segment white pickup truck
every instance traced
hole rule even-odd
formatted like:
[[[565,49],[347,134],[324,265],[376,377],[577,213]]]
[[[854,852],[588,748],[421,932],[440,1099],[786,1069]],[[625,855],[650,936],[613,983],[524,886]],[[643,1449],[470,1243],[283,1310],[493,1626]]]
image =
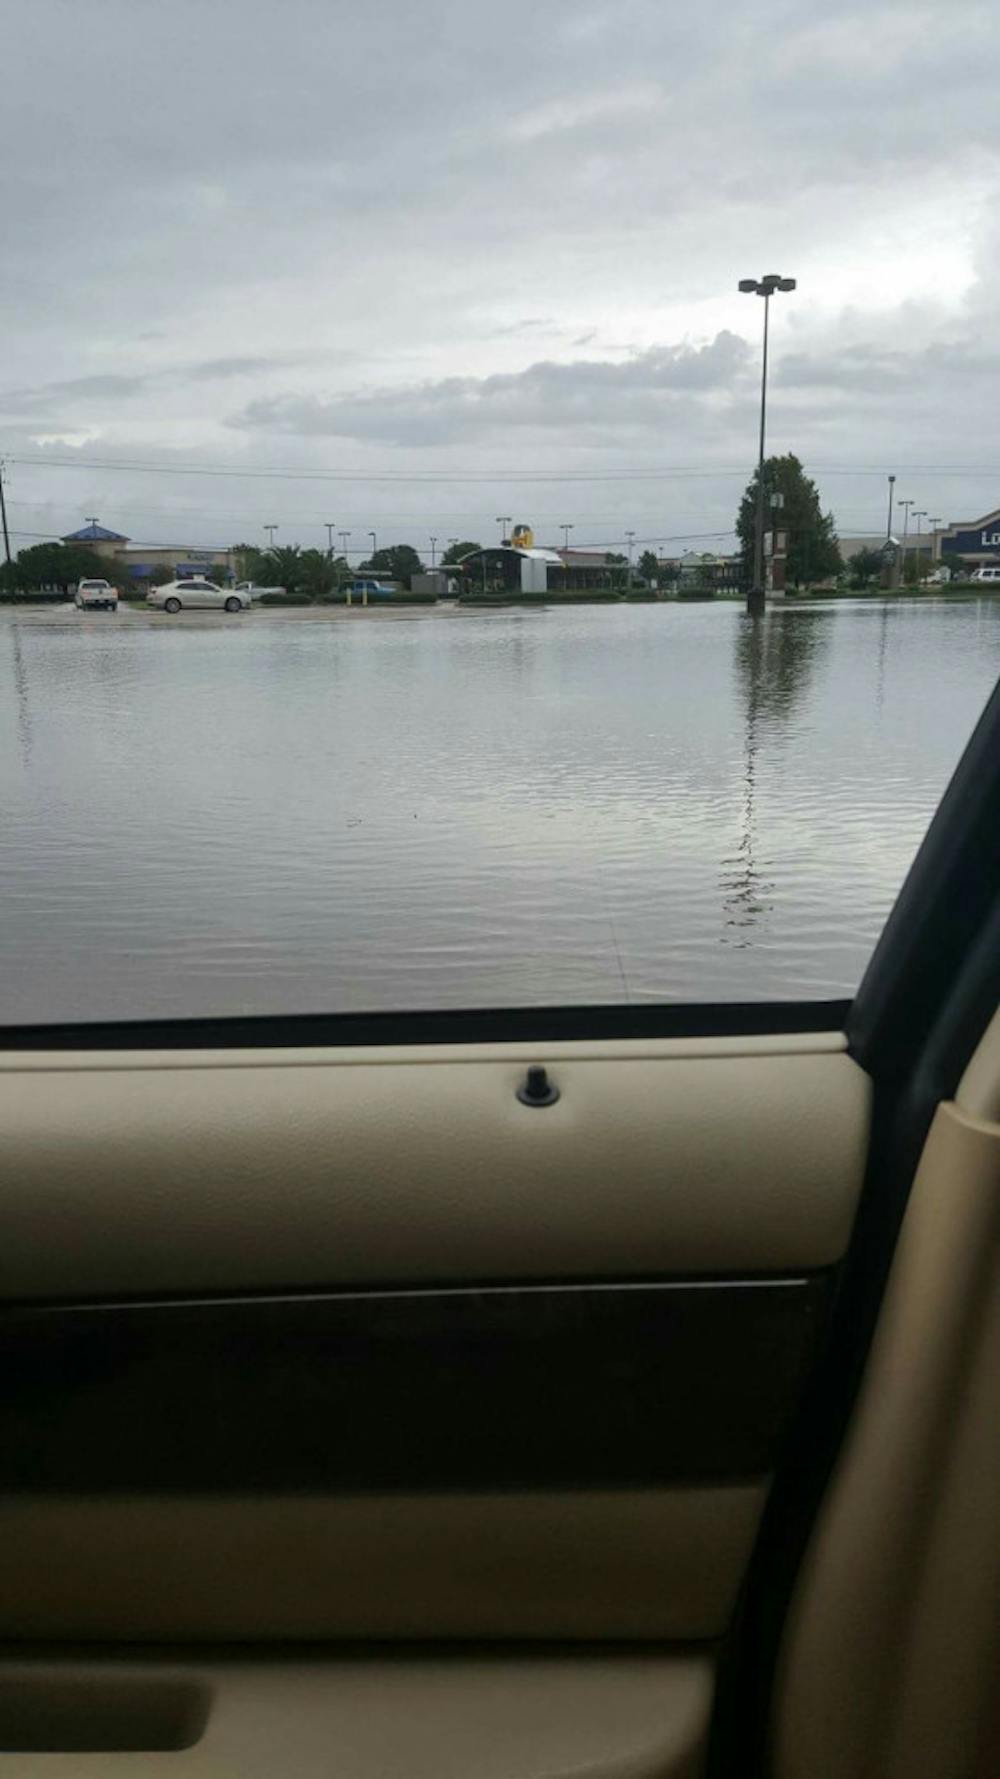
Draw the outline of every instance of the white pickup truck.
[[[249,600],[255,600],[265,595],[284,596],[287,590],[281,586],[259,586],[247,580],[236,583],[235,592],[243,595]]]
[[[75,607],[80,610],[104,609],[116,611],[118,604],[118,590],[105,579],[93,578],[84,578],[79,581],[75,595]]]

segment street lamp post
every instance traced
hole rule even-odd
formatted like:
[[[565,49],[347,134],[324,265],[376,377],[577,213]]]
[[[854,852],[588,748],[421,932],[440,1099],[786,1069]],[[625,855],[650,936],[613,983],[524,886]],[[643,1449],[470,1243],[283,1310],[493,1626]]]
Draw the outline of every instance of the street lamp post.
[[[333,556],[333,533],[335,529],[335,522],[325,522],[325,527],[328,533],[328,559],[332,560]]]
[[[927,517],[927,509],[915,509],[913,516],[916,523],[915,538],[915,568],[916,572],[915,587],[919,588],[921,576],[920,571],[920,520]]]
[[[769,330],[769,306],[772,295],[777,291],[788,292],[796,290],[796,280],[778,275],[766,275],[758,281],[752,278],[740,280],[738,288],[743,294],[756,294],[764,299],[763,347],[757,489],[756,493],[753,583],[748,595],[747,610],[752,613],[761,612],[764,606],[763,563],[764,516],[764,473],[766,430],[766,406]]]
[[[341,542],[342,552],[346,563],[348,552],[348,543],[352,534],[350,530],[342,530],[338,534]]]
[[[368,534],[372,541],[372,564],[374,567],[374,557],[376,553],[377,547],[376,533],[373,529]]]
[[[436,558],[436,545],[438,540],[436,536],[431,536],[429,540],[431,548],[431,568],[434,570]]]
[[[568,551],[569,545],[569,533],[574,527],[573,523],[567,524],[565,523],[560,526],[564,533],[564,550]]]
[[[635,533],[634,530],[624,533],[628,542],[628,568],[626,593],[630,594],[632,590],[632,562]]]
[[[910,510],[915,503],[912,499],[900,500],[899,504],[904,510],[904,525],[902,547],[902,567],[901,580],[905,586],[908,539],[908,527]]]
[[[275,531],[280,528],[277,524],[262,525],[263,530],[268,533],[269,539],[269,548],[273,550],[274,546],[273,541],[273,536]]]
[[[887,545],[891,540],[894,497],[894,487],[896,479],[894,474],[888,475],[888,514],[886,538]]]
[[[507,529],[510,525],[512,521],[512,516],[509,515],[505,516],[497,516],[496,521],[501,529],[501,542],[502,544],[506,536],[510,535]]]
[[[937,528],[942,524],[942,516],[929,516],[928,522],[931,528],[931,559],[932,563],[938,560],[937,536],[938,538]]]

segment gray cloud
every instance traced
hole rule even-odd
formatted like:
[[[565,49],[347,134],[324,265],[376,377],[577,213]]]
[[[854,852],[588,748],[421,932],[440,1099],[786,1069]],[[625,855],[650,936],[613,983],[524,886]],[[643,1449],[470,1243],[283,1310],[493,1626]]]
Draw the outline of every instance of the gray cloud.
[[[730,390],[741,382],[752,356],[746,341],[724,330],[708,345],[657,346],[621,362],[590,360],[536,362],[520,372],[481,378],[448,378],[418,386],[324,400],[315,396],[279,396],[252,403],[230,423],[238,427],[311,436],[327,435],[400,444],[449,444],[496,435],[497,429],[584,430],[663,425],[665,400]]]

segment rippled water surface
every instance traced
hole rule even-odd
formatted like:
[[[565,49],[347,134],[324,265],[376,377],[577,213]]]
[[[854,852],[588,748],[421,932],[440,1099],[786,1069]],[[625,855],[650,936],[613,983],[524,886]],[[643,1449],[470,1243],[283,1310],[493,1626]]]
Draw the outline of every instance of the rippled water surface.
[[[810,603],[749,621],[735,603],[484,612],[255,613],[245,618],[27,611],[0,615],[0,1019],[7,1022],[177,1015],[667,1000],[836,996],[853,991],[918,843],[1000,669],[1000,600]]]

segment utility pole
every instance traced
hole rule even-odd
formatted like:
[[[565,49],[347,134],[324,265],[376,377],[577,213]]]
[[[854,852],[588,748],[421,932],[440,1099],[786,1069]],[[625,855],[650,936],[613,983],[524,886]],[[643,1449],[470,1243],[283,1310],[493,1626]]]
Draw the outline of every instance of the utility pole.
[[[325,527],[328,533],[328,559],[333,560],[333,533],[335,529],[335,522],[325,522]]]
[[[888,486],[889,490],[888,499],[888,514],[886,538],[887,543],[891,541],[894,497],[894,487],[896,479],[894,474],[888,475]]]
[[[757,489],[756,493],[753,583],[748,595],[748,612],[755,614],[762,612],[764,607],[764,508],[765,502],[764,479],[769,328],[769,306],[772,295],[777,291],[789,292],[796,289],[796,280],[778,275],[767,275],[758,281],[752,278],[740,280],[738,288],[743,294],[756,294],[764,299],[763,351]]]
[[[631,594],[632,588],[632,561],[635,532],[632,530],[625,533],[628,543],[628,562],[627,585],[627,593]]]
[[[568,551],[569,547],[569,533],[574,527],[573,523],[567,524],[563,523],[560,528],[564,531],[564,550]]]
[[[431,536],[429,540],[431,548],[431,568],[433,572],[435,565],[437,537]]]
[[[11,561],[11,556],[5,498],[3,485],[5,477],[5,462],[0,458],[0,519],[2,519],[2,527],[6,562],[9,567]]]

